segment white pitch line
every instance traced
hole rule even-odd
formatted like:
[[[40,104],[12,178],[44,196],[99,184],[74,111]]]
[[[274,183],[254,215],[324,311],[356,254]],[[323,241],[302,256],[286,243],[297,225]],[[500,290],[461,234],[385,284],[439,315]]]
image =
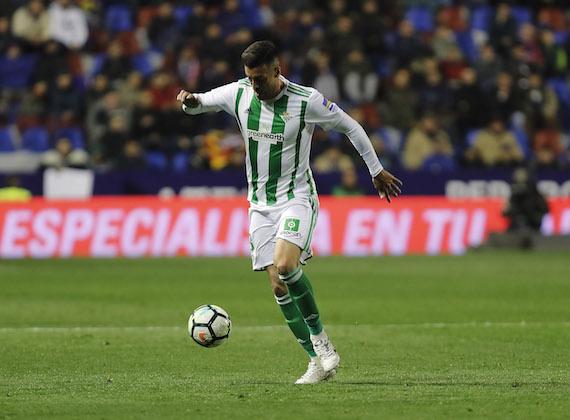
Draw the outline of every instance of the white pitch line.
[[[334,324],[328,325],[332,328],[341,328],[345,329],[352,328],[356,329],[361,328],[420,328],[433,329],[456,328],[466,328],[470,327],[479,328],[493,328],[534,327],[555,326],[570,327],[570,321],[538,322],[528,322],[524,321],[514,322],[499,322],[490,321],[486,322],[437,323],[412,323],[370,324]],[[46,333],[69,332],[107,332],[164,331],[176,331],[186,329],[182,326],[56,326],[52,327],[46,326],[27,326],[23,327],[0,327],[0,333],[19,332]],[[285,325],[269,325],[265,326],[242,326],[238,329],[247,331],[256,330],[272,330],[285,328]]]

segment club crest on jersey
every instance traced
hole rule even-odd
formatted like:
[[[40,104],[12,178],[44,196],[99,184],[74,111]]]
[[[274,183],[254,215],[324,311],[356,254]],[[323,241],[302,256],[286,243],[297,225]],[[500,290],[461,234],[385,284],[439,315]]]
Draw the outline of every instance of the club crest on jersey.
[[[285,123],[289,121],[292,117],[290,113],[288,112],[284,112],[280,114],[280,116]]]
[[[334,103],[329,100],[325,98],[323,98],[323,100],[322,105],[330,111],[333,111],[334,107]]]

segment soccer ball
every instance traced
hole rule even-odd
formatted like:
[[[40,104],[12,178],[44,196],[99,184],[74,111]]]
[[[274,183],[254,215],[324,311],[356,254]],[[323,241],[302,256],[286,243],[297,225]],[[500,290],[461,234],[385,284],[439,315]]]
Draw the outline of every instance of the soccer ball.
[[[198,344],[205,347],[215,347],[224,343],[229,337],[231,329],[231,321],[227,312],[219,306],[208,304],[199,307],[195,309],[189,318],[188,323],[188,331],[193,340]]]

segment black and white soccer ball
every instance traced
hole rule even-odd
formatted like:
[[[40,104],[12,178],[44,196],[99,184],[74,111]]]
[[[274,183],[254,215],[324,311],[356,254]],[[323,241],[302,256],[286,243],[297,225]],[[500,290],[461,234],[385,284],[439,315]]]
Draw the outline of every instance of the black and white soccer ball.
[[[188,323],[188,331],[193,340],[198,344],[205,347],[216,347],[222,344],[228,340],[231,329],[231,321],[227,312],[221,307],[211,304],[206,304],[195,309],[189,318]]]

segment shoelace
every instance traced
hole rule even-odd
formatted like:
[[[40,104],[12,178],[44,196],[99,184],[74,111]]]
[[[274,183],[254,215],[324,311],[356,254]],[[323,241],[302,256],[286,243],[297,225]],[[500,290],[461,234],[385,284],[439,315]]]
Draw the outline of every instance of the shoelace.
[[[323,342],[323,340],[318,340],[318,341],[314,343],[315,347],[319,348],[319,351],[328,356],[332,354],[334,352],[330,342],[326,341],[327,342]]]

